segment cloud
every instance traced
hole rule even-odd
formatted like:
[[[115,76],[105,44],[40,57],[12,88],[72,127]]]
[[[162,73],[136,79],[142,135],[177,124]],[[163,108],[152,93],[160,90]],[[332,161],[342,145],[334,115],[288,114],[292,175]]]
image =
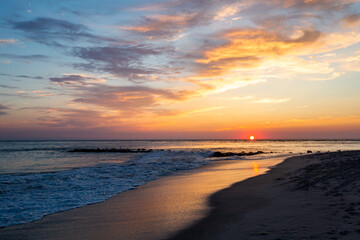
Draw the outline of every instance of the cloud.
[[[9,107],[5,105],[1,104],[0,105],[0,116],[3,115],[7,114],[7,111],[5,110],[9,110]]]
[[[86,130],[87,129],[91,130],[95,128],[97,129],[102,128],[108,132],[112,132],[126,129],[124,130],[130,131],[136,127],[136,118],[134,121],[129,118],[125,119],[122,115],[115,111],[111,111],[99,110],[101,111],[86,109],[88,108],[76,109],[67,108],[51,107],[28,107],[20,109],[23,111],[28,111],[32,113],[36,112],[38,117],[33,121],[38,125],[45,127],[49,127],[49,130],[54,129],[61,129],[65,131],[67,129],[77,130],[82,129]]]
[[[44,78],[40,76],[36,76],[22,75],[17,75],[2,73],[0,73],[0,76],[5,76],[9,77],[22,78],[33,79],[40,80],[44,79]]]
[[[57,84],[62,85],[90,85],[96,83],[102,83],[106,81],[105,79],[100,78],[92,76],[85,74],[63,74],[63,76],[61,77],[55,77],[49,78],[50,81]]]
[[[350,56],[343,59],[337,59],[337,61],[341,63],[342,68],[348,71],[351,71],[360,72],[360,51],[358,51],[352,56]]]
[[[214,107],[199,109],[194,110],[186,112],[186,114],[195,114],[202,113],[206,112],[213,111],[221,109],[222,109],[226,108],[224,107],[218,106],[220,107]]]
[[[254,101],[251,102],[254,103],[264,103],[268,104],[277,103],[282,103],[287,102],[291,100],[291,98],[285,98],[277,99],[263,98],[265,99],[261,99]]]
[[[87,128],[97,126],[103,122],[107,118],[103,118],[99,112],[92,110],[72,109],[50,108],[49,109],[43,108],[37,109],[45,113],[44,116],[38,118],[38,124],[50,127],[61,128]]]
[[[295,76],[303,79],[318,80],[333,79],[343,72],[333,63],[312,55],[329,53],[334,50],[348,47],[359,41],[360,34],[352,29],[345,30],[344,26],[355,26],[359,21],[359,17],[350,6],[355,1],[323,0],[262,0],[246,1],[226,0],[222,1],[188,0],[176,0],[139,7],[132,11],[145,11],[125,18],[128,23],[115,26],[119,31],[111,33],[128,40],[127,42],[93,34],[92,25],[79,24],[68,19],[36,18],[26,21],[15,20],[9,22],[12,28],[23,33],[28,39],[53,47],[67,47],[62,49],[68,57],[77,58],[75,63],[65,63],[80,71],[111,75],[111,84],[104,84],[105,79],[77,72],[51,76],[48,80],[54,85],[62,86],[72,98],[71,106],[96,108],[98,112],[86,110],[62,110],[41,119],[42,124],[49,126],[82,126],[88,117],[109,123],[117,118],[126,119],[143,116],[173,116],[192,112],[177,110],[173,105],[199,96],[219,93],[253,84],[259,84],[273,79],[292,80]],[[246,100],[255,103],[284,103],[291,98],[270,98],[258,99],[249,96],[236,98],[232,100]],[[47,56],[37,55],[24,56],[11,54],[0,54],[0,57],[19,60],[47,60]],[[37,97],[48,94],[40,89],[29,93],[22,92],[8,96],[29,97]],[[348,60],[347,69],[356,69],[357,60]],[[44,79],[25,75],[7,75],[14,77]],[[216,110],[216,106],[210,106],[197,112]],[[68,8],[83,19],[85,15]],[[126,86],[125,80],[130,80],[133,86]],[[111,32],[105,28],[101,30],[102,34]],[[91,127],[99,124],[92,120]],[[132,17],[142,15],[135,21]]]
[[[228,98],[226,99],[240,101],[244,100],[248,100],[254,98],[254,96],[250,96],[238,97],[237,96],[235,97]]]
[[[312,80],[328,80],[338,77],[341,73],[331,66],[329,61],[317,59],[310,59],[311,55],[327,53],[339,49],[345,48],[357,43],[360,36],[358,32],[341,29],[338,21],[349,9],[351,1],[347,1],[340,4],[334,1],[325,1],[333,3],[332,7],[326,6],[321,2],[315,0],[313,3],[301,1],[292,1],[291,5],[281,6],[285,8],[294,8],[298,10],[286,15],[282,12],[276,11],[269,4],[268,15],[260,20],[258,16],[261,9],[256,12],[252,26],[230,26],[227,30],[223,30],[209,37],[199,49],[187,56],[196,62],[192,67],[194,75],[189,78],[191,82],[203,87],[210,86],[221,89],[225,85],[236,87],[236,82],[228,79],[236,79],[247,82],[277,78],[287,79],[297,77]],[[329,24],[335,26],[330,30],[324,30],[317,25],[329,11],[342,8],[347,10],[342,14],[329,17]],[[247,7],[242,11],[247,18],[252,20],[252,13]],[[256,1],[250,8],[255,6],[264,5],[264,2]],[[309,6],[316,6],[317,10],[309,8],[305,11]],[[275,2],[280,5],[285,2]],[[300,75],[306,73],[310,76]]]
[[[2,88],[13,89],[19,88],[17,87],[12,86],[1,84],[0,84],[1,89]]]
[[[3,64],[9,64],[12,62],[8,59],[4,59],[6,60],[0,60],[0,63]]]
[[[44,92],[46,91],[35,90],[31,92],[33,93],[40,97],[45,97],[52,96],[55,94]]]
[[[138,25],[132,26],[124,26],[119,28],[121,29],[139,33],[146,36],[151,39],[167,38],[171,38],[175,35],[180,33],[187,29],[187,28],[195,26],[206,21],[209,21],[209,17],[203,14],[199,13],[179,13],[181,14],[167,15],[153,15],[144,17],[142,22]]]
[[[284,73],[300,74],[311,69],[313,73],[319,73],[332,74],[333,69],[329,68],[328,65],[308,62],[299,58],[293,57],[299,54],[311,53],[321,42],[323,34],[317,30],[311,29],[304,29],[296,36],[284,36],[278,33],[264,30],[259,28],[234,28],[229,30],[220,32],[214,37],[215,41],[211,44],[208,44],[193,56],[197,57],[193,66],[195,74],[185,80],[197,85],[210,93],[217,93],[253,84],[265,82],[270,77],[282,75]],[[301,67],[309,64],[310,68]],[[297,64],[302,61],[302,65]]]
[[[21,75],[16,75],[14,76],[20,78],[24,78],[33,79],[40,80],[45,79],[43,77],[39,76],[35,76]]]
[[[13,44],[17,42],[19,40],[15,39],[4,39],[0,38],[0,47],[2,45]]]
[[[40,96],[34,96],[25,91],[20,90],[15,93],[6,93],[0,92],[0,96],[12,97],[16,97],[30,99],[35,99],[39,97]]]
[[[337,10],[341,10],[348,7],[352,3],[356,2],[358,0],[344,0],[340,1],[334,0],[296,0],[284,1],[276,0],[275,2],[282,4],[284,7],[289,8],[308,8],[318,10],[328,11],[333,10],[333,11]]]
[[[153,47],[149,45],[121,45],[123,46],[101,47],[93,47],[85,48],[79,47],[74,49],[72,53],[75,56],[88,61],[88,63],[74,64],[75,68],[83,69],[91,72],[98,71],[109,73],[119,77],[123,77],[135,82],[147,79],[148,75],[162,72],[161,70],[147,66],[146,66],[144,62],[147,57],[158,56],[171,52],[172,48],[162,47]]]
[[[352,14],[345,16],[343,19],[344,22],[347,27],[351,27],[357,25],[360,21],[360,14]]]
[[[139,6],[129,8],[130,11],[138,11],[151,12],[155,12],[164,11],[177,6],[182,3],[179,1],[167,1],[169,2],[155,3],[151,3]]]
[[[37,54],[31,55],[27,55],[9,54],[0,54],[0,58],[5,58],[18,60],[22,60],[27,62],[32,61],[44,61],[48,59],[50,57],[43,55]]]
[[[81,24],[77,24],[64,20],[49,18],[44,18],[40,17],[29,21],[9,21],[13,29],[20,30],[24,32],[27,37],[37,42],[47,45],[60,47],[64,47],[62,41],[69,41],[73,42],[78,40],[83,39],[93,42],[110,41],[115,41],[110,38],[102,37],[89,33],[89,28]]]
[[[232,63],[237,61],[242,62],[256,61],[261,58],[271,56],[278,56],[295,52],[315,42],[320,38],[321,34],[319,31],[309,29],[303,30],[301,35],[296,38],[291,39],[273,32],[271,32],[259,29],[233,29],[223,33],[219,38],[226,39],[227,43],[204,52],[202,59],[197,59],[198,62],[206,64],[216,62],[223,62],[228,61]]]
[[[116,110],[125,114],[125,116],[130,115],[132,116],[137,114],[150,113],[164,113],[163,105],[167,105],[167,104],[186,100],[196,92],[183,90],[178,91],[166,89],[158,89],[140,86],[126,86],[122,87],[118,86],[113,86],[102,84],[97,84],[90,87],[77,87],[82,92],[74,98],[72,102],[79,103],[96,105]]]
[[[212,18],[216,21],[222,21],[229,17],[231,17],[238,13],[241,7],[242,7],[247,4],[245,3],[234,3],[236,4],[231,4],[222,6],[216,13],[216,15]]]

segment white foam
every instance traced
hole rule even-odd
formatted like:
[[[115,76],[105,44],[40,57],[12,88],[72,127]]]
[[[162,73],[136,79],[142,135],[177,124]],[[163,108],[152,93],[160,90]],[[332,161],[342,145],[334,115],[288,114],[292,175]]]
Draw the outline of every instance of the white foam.
[[[182,151],[158,151],[136,156],[129,161],[121,164],[102,164],[92,167],[80,168],[64,171],[48,173],[40,173],[16,175],[0,175],[0,226],[8,226],[28,222],[42,218],[45,215],[82,206],[89,204],[103,201],[116,194],[133,188],[164,175],[170,175],[176,171],[196,168],[206,164],[210,163],[206,158],[212,155],[211,151],[196,152]]]

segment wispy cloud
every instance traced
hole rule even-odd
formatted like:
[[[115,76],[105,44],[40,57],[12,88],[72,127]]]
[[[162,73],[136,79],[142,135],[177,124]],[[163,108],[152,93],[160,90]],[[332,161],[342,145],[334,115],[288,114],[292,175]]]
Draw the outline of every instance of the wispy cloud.
[[[36,76],[22,75],[17,75],[2,73],[0,73],[0,76],[14,77],[17,78],[24,78],[33,79],[40,80],[44,79],[44,78],[40,76]]]
[[[19,90],[14,93],[2,92],[0,92],[0,96],[12,97],[19,98],[32,99],[36,99],[40,97],[39,95],[34,95],[29,92],[23,90]],[[17,87],[16,89],[18,89]]]
[[[265,98],[263,99],[256,100],[251,102],[254,103],[261,103],[270,104],[274,103],[275,104],[279,103],[283,103],[287,102],[291,100],[291,98],[282,98],[278,99]]]
[[[226,99],[239,101],[252,99],[255,97],[253,96],[247,96],[241,97],[235,96],[237,97],[231,97]]]
[[[63,41],[72,41],[72,42],[83,39],[86,40],[99,43],[103,41],[114,41],[113,39],[105,37],[101,37],[90,33],[89,28],[81,24],[73,23],[69,21],[59,19],[39,17],[32,20],[26,21],[8,21],[12,28],[24,32],[27,37],[42,44],[59,47],[64,47]]]
[[[0,47],[2,45],[13,44],[17,42],[19,40],[17,39],[4,39],[0,38]]]
[[[96,83],[102,83],[106,82],[106,80],[102,78],[97,77],[86,74],[63,74],[63,76],[59,77],[55,77],[49,78],[50,81],[57,84],[62,85],[90,85]]]
[[[39,109],[42,111],[47,113],[47,114],[38,118],[38,124],[51,127],[60,128],[87,128],[97,126],[108,119],[102,116],[101,118],[101,113],[93,110],[69,109],[54,108],[56,109]]]
[[[49,57],[44,55],[37,54],[31,55],[27,55],[9,54],[0,54],[0,58],[11,59],[17,60],[24,61],[28,63],[30,63],[32,61],[44,61],[48,59],[49,59]]]
[[[1,89],[2,88],[13,89],[19,88],[17,87],[12,86],[1,84],[0,84]]]
[[[182,32],[188,28],[199,24],[209,20],[207,17],[200,13],[184,13],[173,15],[153,15],[144,17],[142,22],[138,25],[134,26],[124,26],[118,27],[121,29],[136,32],[140,34],[144,35],[151,39],[168,38],[172,38],[173,36]]]
[[[220,106],[218,107],[214,107],[199,109],[194,110],[186,112],[186,114],[195,114],[207,112],[213,111],[221,109],[224,109],[225,107]]]
[[[3,115],[7,114],[7,111],[5,111],[9,109],[9,107],[8,106],[1,104],[0,105],[0,116]]]
[[[74,48],[73,55],[89,62],[85,63],[74,64],[75,68],[83,69],[91,72],[98,71],[112,74],[119,77],[122,77],[135,82],[147,80],[151,78],[150,74],[161,73],[160,69],[150,67],[145,65],[144,61],[146,57],[163,55],[172,51],[171,48],[163,47],[156,47],[148,45],[137,45],[133,46],[129,45],[121,45],[123,46],[101,47],[79,48]]]
[[[102,84],[97,84],[90,87],[79,87],[78,89],[82,92],[74,98],[72,102],[96,105],[117,110],[132,116],[137,114],[139,115],[145,112],[149,113],[153,112],[158,113],[161,106],[170,102],[176,102],[185,100],[194,94],[194,92],[181,90],[182,91],[177,91],[166,89],[160,89],[138,86],[127,86],[121,87]]]
[[[35,94],[40,97],[45,97],[54,96],[54,94],[39,90],[33,90],[32,93]]]
[[[348,15],[343,18],[343,20],[348,28],[349,27],[355,26],[355,25],[360,23],[360,14],[350,14]]]

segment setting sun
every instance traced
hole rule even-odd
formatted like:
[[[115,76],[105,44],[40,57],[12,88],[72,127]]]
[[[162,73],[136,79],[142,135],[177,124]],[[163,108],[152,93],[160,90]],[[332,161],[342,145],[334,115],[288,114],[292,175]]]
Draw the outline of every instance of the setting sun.
[[[255,140],[255,137],[254,136],[250,136],[249,139],[251,140]]]

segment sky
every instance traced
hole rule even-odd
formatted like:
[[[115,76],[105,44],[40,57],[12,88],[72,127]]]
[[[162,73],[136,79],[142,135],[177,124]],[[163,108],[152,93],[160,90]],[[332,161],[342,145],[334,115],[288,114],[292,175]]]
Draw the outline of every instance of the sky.
[[[13,0],[0,2],[0,139],[245,139],[252,135],[259,139],[360,139],[360,1],[354,0],[177,0],[160,1],[134,0],[130,1],[120,0],[87,1],[73,0],[52,1],[48,0]]]

